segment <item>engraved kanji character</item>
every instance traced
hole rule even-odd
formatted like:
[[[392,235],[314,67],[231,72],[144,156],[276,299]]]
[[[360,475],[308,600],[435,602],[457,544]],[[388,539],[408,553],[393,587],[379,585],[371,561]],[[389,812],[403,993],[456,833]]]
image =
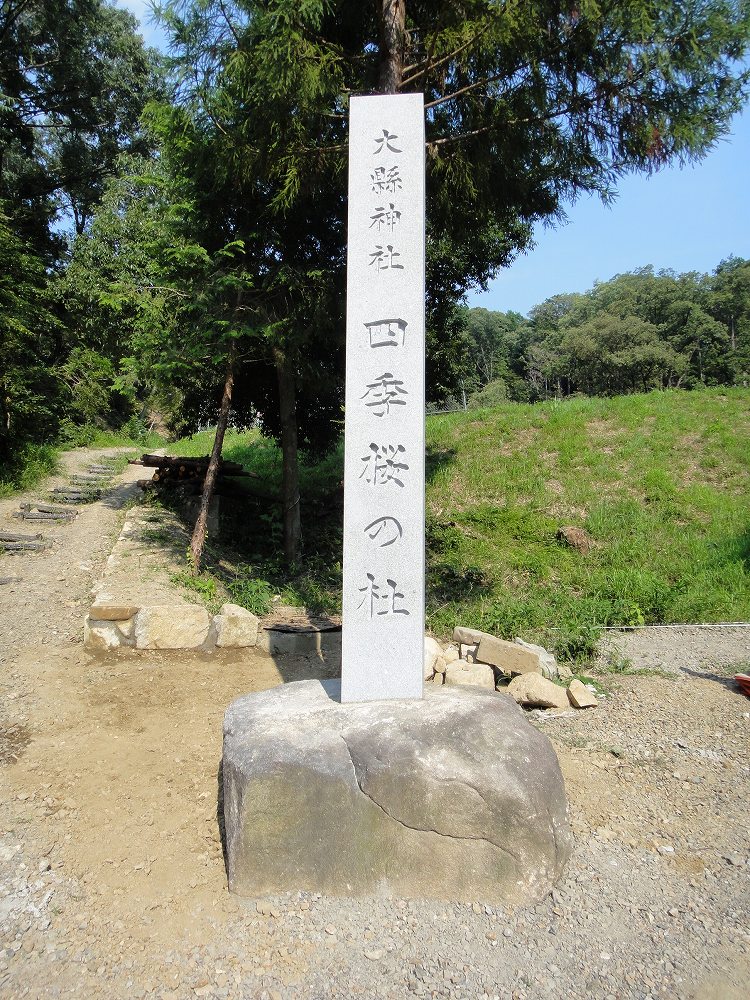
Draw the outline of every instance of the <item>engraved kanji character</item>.
[[[388,515],[383,515],[370,523],[363,530],[373,542],[381,536],[383,540],[378,543],[378,547],[387,547],[393,544],[401,538],[403,534],[403,530],[401,524],[395,517]]]
[[[386,318],[364,323],[369,335],[371,349],[387,346],[403,346],[405,342],[405,330],[408,324],[405,320],[398,318]]]
[[[370,216],[371,220],[370,228],[376,227],[378,232],[383,228],[392,232],[399,221],[401,217],[401,212],[395,209],[395,205],[391,202],[387,208],[383,206],[376,207],[374,214]]]
[[[374,486],[383,485],[392,482],[402,488],[405,484],[399,477],[404,471],[408,471],[409,465],[399,460],[405,453],[404,445],[384,445],[380,446],[372,442],[369,447],[370,453],[361,459],[364,466],[359,478],[365,478],[367,482]]]
[[[397,189],[402,189],[402,180],[398,166],[394,165],[386,171],[386,167],[377,166],[371,174],[372,191],[376,193],[388,193],[395,194]]]
[[[395,262],[395,258],[402,256],[398,251],[395,251],[392,245],[387,245],[385,248],[381,245],[376,245],[375,251],[370,254],[371,259],[369,265],[376,265],[376,270],[380,271],[388,269],[404,269],[403,265]]]
[[[384,372],[376,381],[368,385],[365,393],[361,398],[373,397],[365,405],[372,410],[376,416],[381,417],[390,413],[390,407],[397,405],[406,405],[406,401],[397,397],[409,394],[403,387],[403,381],[394,378],[391,372]]]
[[[386,129],[382,129],[382,136],[373,138],[373,141],[377,147],[373,155],[377,155],[381,153],[384,148],[395,153],[399,153],[403,151],[397,148],[391,144],[393,140],[399,139],[397,135],[391,133]]]

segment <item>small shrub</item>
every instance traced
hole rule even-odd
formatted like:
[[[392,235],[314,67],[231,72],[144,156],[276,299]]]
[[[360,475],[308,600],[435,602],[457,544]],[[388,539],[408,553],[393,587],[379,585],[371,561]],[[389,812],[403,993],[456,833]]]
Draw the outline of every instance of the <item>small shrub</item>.
[[[555,654],[559,660],[574,662],[584,662],[592,660],[596,655],[598,643],[601,636],[601,629],[596,626],[586,625],[572,625],[562,629],[555,644]]]
[[[0,497],[10,496],[19,491],[32,488],[42,479],[58,471],[58,462],[56,449],[49,445],[27,444],[20,449],[12,464],[5,466],[0,466]]]
[[[208,574],[193,575],[187,572],[182,572],[173,575],[172,580],[176,583],[185,588],[193,591],[198,594],[207,602],[213,603],[218,599],[217,580]]]
[[[267,581],[250,576],[243,573],[228,582],[226,586],[235,603],[261,617],[270,610],[274,594],[273,590]]]

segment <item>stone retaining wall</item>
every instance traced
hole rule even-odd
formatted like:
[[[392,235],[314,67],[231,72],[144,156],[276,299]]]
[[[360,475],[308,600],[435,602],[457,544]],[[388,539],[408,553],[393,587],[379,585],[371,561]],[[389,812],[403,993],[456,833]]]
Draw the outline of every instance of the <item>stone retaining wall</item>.
[[[190,649],[206,651],[219,648],[257,648],[272,655],[293,655],[340,656],[341,631],[314,628],[294,628],[264,626],[257,616],[235,604],[224,604],[219,614],[211,615],[204,606],[192,603],[184,597],[171,577],[184,569],[184,553],[189,545],[188,532],[171,511],[144,506],[131,509],[106,564],[104,576],[93,592],[93,601],[84,623],[84,645],[90,650],[104,652],[116,649]]]

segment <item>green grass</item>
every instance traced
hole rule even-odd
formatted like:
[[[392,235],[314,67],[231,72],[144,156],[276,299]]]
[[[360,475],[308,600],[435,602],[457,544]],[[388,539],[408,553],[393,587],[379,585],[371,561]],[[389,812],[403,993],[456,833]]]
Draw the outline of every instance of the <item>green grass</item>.
[[[129,423],[119,430],[103,429],[92,424],[78,425],[67,423],[62,428],[58,444],[61,449],[68,449],[76,447],[102,448],[121,447],[133,447],[142,451],[162,446],[165,438],[155,432],[138,429],[136,433],[131,433]]]
[[[209,540],[207,545],[208,563],[206,572],[215,574],[217,581],[229,595],[228,599],[261,616],[268,611],[276,595],[283,604],[306,607],[312,613],[327,614],[340,612],[341,570],[341,493],[338,487],[343,477],[343,448],[339,447],[320,460],[301,454],[300,475],[305,553],[300,563],[289,569],[281,558],[282,524],[279,498],[282,474],[281,452],[277,445],[254,430],[243,432],[228,430],[221,455],[225,460],[239,463],[259,478],[234,480],[235,485],[248,490],[246,498],[222,503],[222,538]],[[215,433],[207,431],[167,444],[169,455],[196,457],[210,454]]]
[[[20,491],[26,490],[31,488],[44,478],[58,471],[59,464],[57,448],[47,445],[27,445],[21,450],[12,466],[8,467],[0,466],[0,497],[9,497]]]
[[[555,645],[566,658],[580,658],[595,641],[600,626],[682,622],[747,620],[750,616],[750,487],[750,391],[718,390],[667,392],[610,399],[579,399],[528,406],[509,404],[493,410],[437,416],[428,422],[428,444],[434,458],[427,493],[428,527],[428,623],[438,633],[447,632],[457,620],[509,637],[520,633]],[[584,555],[558,542],[555,531],[564,524],[582,527],[594,538],[594,549]]]
[[[532,405],[508,403],[492,409],[434,416],[427,420],[427,624],[437,635],[447,636],[458,622],[511,638],[518,635],[545,643],[566,660],[585,659],[594,650],[602,626],[750,620],[750,390],[708,389],[694,392],[663,392],[609,399],[576,399]],[[280,559],[281,520],[276,498],[282,474],[279,449],[256,432],[227,434],[224,456],[257,473],[272,500],[249,499],[224,535],[240,564],[234,575],[252,581],[249,590],[282,595],[284,601],[320,611],[337,611],[340,600],[342,450],[317,463],[303,460],[301,472],[306,557],[290,573]],[[584,555],[556,540],[557,529],[567,524],[586,529],[595,545]],[[208,432],[169,446],[170,454],[208,454],[213,438]]]
[[[225,436],[222,456],[223,460],[239,463],[247,470],[256,474],[264,485],[272,491],[277,491],[281,488],[282,470],[282,458],[281,451],[274,441],[264,438],[258,430],[240,432],[229,428]],[[339,446],[323,458],[313,458],[302,452],[300,458],[300,473],[301,487],[307,499],[319,499],[325,497],[343,476],[343,447]],[[214,439],[214,430],[200,432],[166,445],[167,454],[175,456],[198,457],[210,455]]]
[[[36,486],[42,479],[59,471],[59,452],[76,447],[103,448],[122,447],[134,449],[130,456],[120,456],[114,468],[116,474],[127,464],[127,457],[133,457],[134,453],[164,445],[162,436],[150,432],[134,437],[122,432],[104,430],[90,426],[70,426],[65,429],[58,444],[27,445],[20,450],[12,466],[0,466],[0,497],[7,497]]]

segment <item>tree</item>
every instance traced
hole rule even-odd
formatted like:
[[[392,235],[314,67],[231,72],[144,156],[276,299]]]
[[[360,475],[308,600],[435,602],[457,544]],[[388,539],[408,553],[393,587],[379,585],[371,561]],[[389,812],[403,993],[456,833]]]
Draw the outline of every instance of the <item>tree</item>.
[[[735,380],[744,380],[745,385],[750,377],[750,261],[735,257],[731,257],[719,263],[712,277],[707,280],[706,308],[713,317],[723,323],[729,333],[729,342],[730,362]]]
[[[160,94],[157,53],[145,50],[133,16],[100,0],[9,0],[0,9],[0,195],[12,208],[13,225],[20,237],[52,264],[61,252],[61,240],[50,228],[59,215],[69,217],[77,234],[84,230],[116,160],[123,151],[143,152],[149,144],[139,120],[146,102]]]
[[[0,213],[0,466],[16,465],[24,445],[33,442],[43,442],[55,433],[60,414],[62,386],[58,371],[62,326],[48,308],[44,263],[11,231],[6,217]]]
[[[620,317],[604,310],[579,326],[568,326],[563,332],[555,365],[557,379],[565,381],[568,393],[578,391],[593,395],[610,395],[664,388],[678,384],[687,366],[687,360],[661,339],[658,327],[634,316]]]
[[[522,331],[528,322],[519,314],[513,311],[505,313],[479,308],[467,310],[467,326],[468,352],[471,370],[467,378],[467,386],[473,393],[494,382],[501,384],[495,386],[494,393],[504,392],[506,397],[518,401],[527,398],[523,379],[524,373]]]
[[[295,464],[291,417],[301,378],[300,363],[316,364],[340,349],[343,327],[325,319],[340,316],[347,98],[350,93],[423,91],[426,99],[428,172],[428,296],[459,298],[471,285],[482,285],[529,243],[534,221],[559,217],[564,201],[586,190],[611,198],[618,178],[630,170],[651,171],[666,163],[700,158],[722,136],[744,99],[748,76],[738,68],[750,35],[748,7],[723,0],[660,2],[503,3],[495,0],[378,0],[370,6],[350,0],[171,0],[163,14],[179,57],[179,113],[172,114],[161,133],[173,169],[194,180],[200,214],[215,223],[224,240],[240,238],[250,246],[258,308],[267,302],[287,433],[281,433],[288,468]],[[296,486],[292,475],[285,486],[288,557],[299,551]],[[319,323],[311,323],[310,281],[313,274],[324,287],[313,297]],[[450,317],[450,309],[434,309],[432,317]]]

